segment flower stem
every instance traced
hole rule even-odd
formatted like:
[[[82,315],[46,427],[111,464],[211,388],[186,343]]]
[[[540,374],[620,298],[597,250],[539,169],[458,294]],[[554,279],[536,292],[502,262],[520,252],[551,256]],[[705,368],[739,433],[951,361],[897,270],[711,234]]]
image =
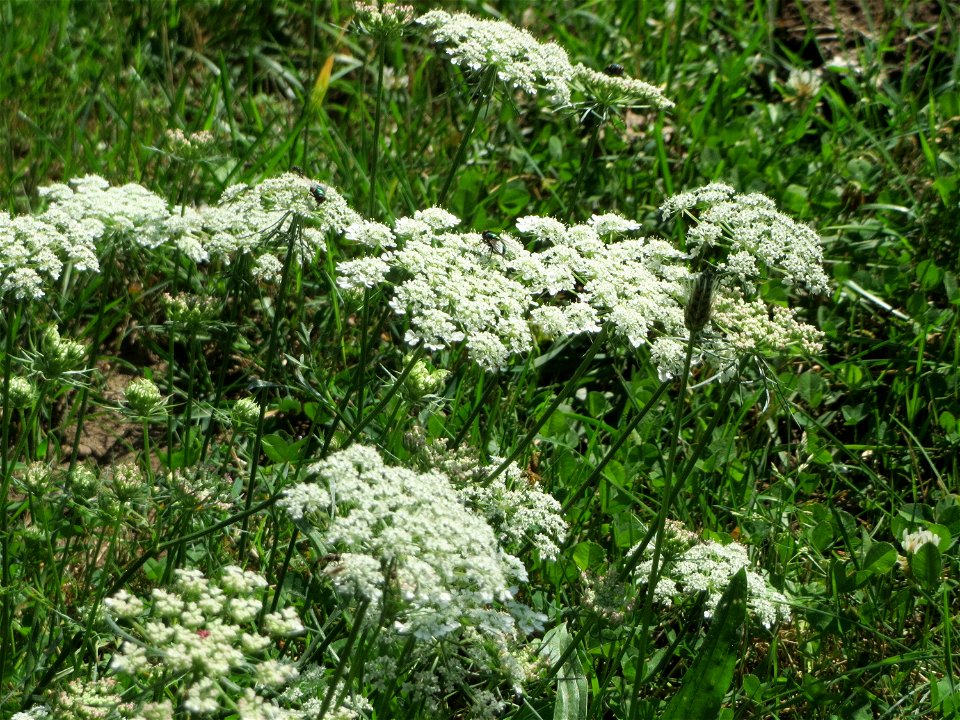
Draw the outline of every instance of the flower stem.
[[[466,148],[476,127],[481,111],[489,99],[496,76],[496,66],[489,66],[480,82],[475,108],[471,118],[463,133],[453,162],[449,170],[437,200],[435,204],[442,206],[446,200],[457,172],[464,159]]]
[[[609,325],[605,325],[601,331],[596,335],[592,344],[585,354],[580,364],[547,409],[542,414],[510,455],[486,477],[478,483],[482,486],[486,486],[499,475],[527,449],[532,443],[540,429],[544,426],[553,413],[567,397],[573,393],[582,377],[586,372],[595,356],[605,341],[609,330]]]
[[[7,507],[12,469],[11,458],[7,456],[10,450],[9,439],[11,417],[10,386],[14,341],[19,329],[22,311],[19,306],[6,328],[6,339],[3,362],[2,397],[2,442],[0,446],[0,495],[3,505],[0,509],[0,555],[2,555],[2,570],[0,570],[0,593],[2,597],[0,610],[0,682],[6,679],[6,661],[13,629],[10,620],[10,606],[12,595],[10,572],[9,535],[9,515]]]
[[[278,353],[279,335],[279,327],[282,321],[294,251],[303,229],[299,217],[294,215],[287,232],[288,241],[271,329],[267,354],[264,364],[264,382],[260,387],[261,391],[271,386],[270,381],[272,377],[274,364]],[[260,410],[250,461],[250,473],[246,489],[244,510],[248,511],[251,507],[254,493],[263,433],[266,404],[262,394],[258,399]],[[245,515],[241,523],[238,556],[242,560],[245,556],[249,515]]]
[[[373,219],[376,215],[377,181],[378,175],[382,107],[384,70],[386,45],[380,42],[377,53],[377,83],[375,99],[374,120],[374,128],[372,142],[372,155],[370,163],[370,173],[368,211],[368,217]]]
[[[599,135],[602,124],[598,121],[594,126],[581,158],[580,167],[576,182],[571,192],[568,209],[568,217],[572,220],[576,220],[577,208],[580,198],[580,194],[589,168],[592,163],[593,159],[599,140]]]
[[[673,498],[673,474],[676,463],[683,415],[686,406],[685,397],[694,346],[698,332],[691,332],[687,344],[685,358],[675,405],[674,420],[671,436],[667,467],[664,474],[660,505],[653,529],[654,546],[650,572],[644,596],[635,676],[631,707],[631,718],[637,718],[639,692],[645,676],[645,662],[648,634],[652,619],[652,608],[654,593],[659,577],[661,555],[665,522]]]

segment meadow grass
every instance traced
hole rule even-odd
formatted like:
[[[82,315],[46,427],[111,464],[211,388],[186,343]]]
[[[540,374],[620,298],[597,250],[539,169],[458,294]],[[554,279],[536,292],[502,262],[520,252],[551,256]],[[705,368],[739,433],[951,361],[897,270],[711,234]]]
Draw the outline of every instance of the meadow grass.
[[[2,236],[0,515],[0,717],[65,718],[946,718],[960,716],[956,585],[960,529],[958,281],[960,46],[952,3],[841,3],[651,2],[457,4],[485,22],[464,31],[430,10],[282,0],[275,3],[10,3],[0,7]],[[480,61],[453,31],[484,34]],[[759,221],[775,242],[750,244]]]

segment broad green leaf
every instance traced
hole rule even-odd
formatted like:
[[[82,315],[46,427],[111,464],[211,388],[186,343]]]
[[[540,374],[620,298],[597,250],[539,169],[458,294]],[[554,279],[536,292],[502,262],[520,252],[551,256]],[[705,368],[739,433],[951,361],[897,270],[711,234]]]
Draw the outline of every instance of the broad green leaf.
[[[573,558],[575,563],[581,570],[594,569],[602,565],[606,559],[606,554],[601,546],[593,542],[585,541],[577,544],[573,552]]]
[[[716,720],[720,712],[722,702],[731,684],[739,654],[740,639],[746,616],[747,582],[745,569],[741,568],[731,581],[718,604],[706,638],[694,663],[684,676],[681,688],[669,703],[661,720]]]
[[[930,590],[934,590],[939,586],[942,567],[942,558],[939,549],[932,543],[924,543],[914,554],[909,557],[909,565],[914,576],[920,584]]]
[[[580,659],[575,651],[569,654],[563,665],[556,674],[557,682],[557,694],[553,716],[554,720],[581,720],[587,717],[587,682]],[[574,640],[567,630],[566,622],[546,632],[539,652],[546,655],[552,664],[557,663]]]
[[[898,554],[894,546],[888,543],[880,542],[871,545],[864,558],[861,565],[861,570],[869,572],[873,574],[881,574],[890,570],[896,563]]]

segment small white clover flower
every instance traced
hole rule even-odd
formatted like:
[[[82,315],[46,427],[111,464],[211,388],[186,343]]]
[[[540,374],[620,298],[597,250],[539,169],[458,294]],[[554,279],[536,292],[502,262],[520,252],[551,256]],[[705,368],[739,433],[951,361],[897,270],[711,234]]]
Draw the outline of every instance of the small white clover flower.
[[[800,102],[808,101],[816,96],[821,89],[822,83],[816,71],[812,70],[802,70],[794,68],[790,71],[788,79],[786,83],[786,88],[792,93],[787,101]]]
[[[451,14],[441,10],[433,10],[419,17],[416,22],[431,29],[431,36],[434,41],[447,46],[446,52],[453,64],[475,71],[490,67],[495,68],[498,79],[513,88],[535,95],[541,90],[545,90],[556,105],[567,106],[570,100],[570,83],[574,76],[574,70],[565,51],[555,43],[540,43],[528,33],[506,22],[477,19],[465,13]]]
[[[924,529],[911,533],[905,529],[902,535],[901,545],[906,553],[911,554],[916,554],[923,545],[929,543],[938,547],[940,542],[939,536],[929,530]]]

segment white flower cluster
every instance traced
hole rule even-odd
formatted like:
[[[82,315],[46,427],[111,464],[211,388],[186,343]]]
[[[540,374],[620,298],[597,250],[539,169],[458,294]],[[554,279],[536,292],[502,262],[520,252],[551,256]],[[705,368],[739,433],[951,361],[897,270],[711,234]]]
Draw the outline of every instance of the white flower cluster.
[[[723,253],[717,268],[723,274],[729,274],[750,289],[753,282],[769,271],[778,274],[786,285],[800,283],[812,292],[825,293],[829,283],[823,269],[823,253],[820,239],[814,231],[779,212],[771,199],[759,193],[739,194],[731,187],[722,183],[713,183],[697,190],[675,195],[662,204],[660,210],[665,217],[699,208],[695,226],[688,231],[687,250],[696,256],[712,256],[711,248],[721,248]]]
[[[92,175],[39,189],[39,195],[48,201],[48,208],[38,215],[15,217],[0,212],[0,295],[10,293],[15,300],[42,298],[46,286],[59,278],[68,262],[77,271],[100,272],[99,260],[108,245],[153,248],[170,245],[198,264],[214,259],[228,263],[240,253],[254,256],[254,274],[270,282],[278,279],[281,264],[277,256],[285,250],[286,237],[264,239],[265,232],[278,230],[282,222],[296,213],[305,223],[295,251],[298,262],[325,248],[326,233],[340,233],[361,219],[333,187],[319,185],[291,172],[253,186],[237,185],[227,189],[216,206],[200,208],[168,207],[164,199],[135,183],[113,188],[105,179]]]
[[[350,225],[360,222],[361,218],[335,189],[329,186],[319,186],[310,180],[292,173],[288,173],[253,186],[237,185],[227,188],[216,206],[205,210],[201,215],[202,248],[205,252],[229,262],[230,258],[239,254],[251,253],[255,256],[254,274],[269,282],[279,279],[281,263],[278,257],[284,250],[284,241],[268,243],[262,248],[263,232],[280,228],[293,213],[305,220],[306,224],[295,250],[298,261],[303,261],[326,249],[326,233],[341,233]]]
[[[567,529],[560,503],[553,497],[542,490],[538,482],[515,463],[511,464],[491,482],[483,485],[477,483],[502,462],[503,458],[491,457],[488,464],[481,463],[472,450],[466,446],[455,452],[448,451],[442,442],[433,442],[423,447],[423,455],[427,463],[447,475],[455,485],[464,504],[484,516],[494,531],[502,547],[512,550],[528,542],[540,552],[542,558],[555,560],[559,552],[559,544],[566,537]]]
[[[320,484],[299,484],[286,492],[280,503],[296,521],[307,522],[319,529],[323,552],[337,551],[327,570],[334,584],[343,594],[356,595],[378,606],[387,594],[396,608],[395,630],[423,639],[440,638],[466,625],[480,626],[500,635],[519,627],[524,633],[539,626],[543,619],[513,599],[516,587],[527,579],[523,563],[503,550],[487,521],[467,508],[446,476],[438,472],[418,473],[407,468],[386,466],[375,449],[356,445],[335,454],[311,468],[319,476]]]
[[[628,76],[597,71],[578,63],[574,68],[573,85],[587,97],[587,105],[591,107],[610,108],[632,108],[649,107],[657,109],[670,109],[676,104],[666,97],[658,87]]]
[[[272,706],[273,718],[293,718],[301,715],[287,713],[270,701],[255,698],[254,689],[265,688],[271,692],[286,685],[298,676],[295,665],[269,657],[275,638],[298,634],[304,629],[292,608],[265,614],[264,621],[265,635],[256,629],[257,618],[265,610],[261,594],[268,583],[260,575],[231,566],[224,569],[218,582],[212,582],[197,570],[177,570],[174,590],[155,588],[147,601],[123,591],[105,601],[107,612],[127,626],[121,634],[125,639],[111,661],[111,669],[149,685],[161,677],[178,677],[178,696],[183,709],[193,715],[216,712],[223,706],[223,697],[228,688],[249,687],[249,703]]]
[[[562,106],[570,104],[570,84],[575,72],[566,52],[554,43],[541,43],[527,32],[503,21],[478,19],[466,13],[451,14],[441,10],[433,10],[418,17],[417,22],[431,29],[433,41],[447,46],[446,51],[453,64],[475,71],[491,67],[495,68],[499,79],[507,85],[533,95],[542,89],[548,92],[553,102]]]
[[[406,342],[434,349],[464,341],[473,359],[485,369],[498,369],[513,355],[530,350],[536,334],[547,339],[599,331],[605,323],[634,347],[650,345],[651,358],[663,377],[676,375],[682,370],[687,333],[684,308],[693,276],[689,266],[691,256],[662,239],[623,237],[639,229],[639,223],[615,214],[595,215],[586,223],[568,226],[550,217],[525,216],[517,220],[517,230],[531,239],[535,249],[529,250],[511,235],[496,236],[496,246],[479,233],[454,231],[459,219],[436,207],[397,221],[389,237],[380,225],[372,242],[386,251],[338,264],[338,285],[357,291],[394,280],[395,286],[391,304],[396,312],[411,317]],[[822,255],[816,235],[749,195],[756,221],[750,230],[746,213],[739,214],[739,224],[724,223],[730,254],[720,267],[729,276],[718,282],[698,336],[698,354],[726,372],[743,356],[778,352],[796,345],[810,352],[819,349],[820,332],[798,320],[791,309],[746,297],[764,268],[779,267],[785,280],[800,280],[818,292],[827,286],[821,265]],[[713,200],[718,208],[730,197],[727,186],[715,185],[669,200],[663,208],[675,211]],[[367,234],[362,228],[347,228],[346,235],[361,238]],[[789,230],[799,238],[792,248],[782,234]],[[753,271],[733,273],[736,263]]]
[[[910,533],[905,529],[902,535],[901,544],[905,552],[909,554],[914,554],[918,552],[923,545],[929,543],[938,547],[940,542],[939,536],[929,530],[925,529]]]
[[[714,541],[699,542],[695,536],[668,526],[666,530],[666,549],[661,559],[660,576],[654,592],[654,600],[668,607],[681,599],[696,597],[701,591],[706,593],[705,617],[711,617],[723,593],[740,568],[746,568],[748,591],[747,607],[751,615],[768,629],[777,623],[790,621],[790,613],[787,598],[771,586],[764,577],[752,570],[746,547],[738,543],[723,545]],[[635,579],[640,584],[647,584],[651,571],[653,546],[648,546],[644,552],[647,557],[635,570]]]

